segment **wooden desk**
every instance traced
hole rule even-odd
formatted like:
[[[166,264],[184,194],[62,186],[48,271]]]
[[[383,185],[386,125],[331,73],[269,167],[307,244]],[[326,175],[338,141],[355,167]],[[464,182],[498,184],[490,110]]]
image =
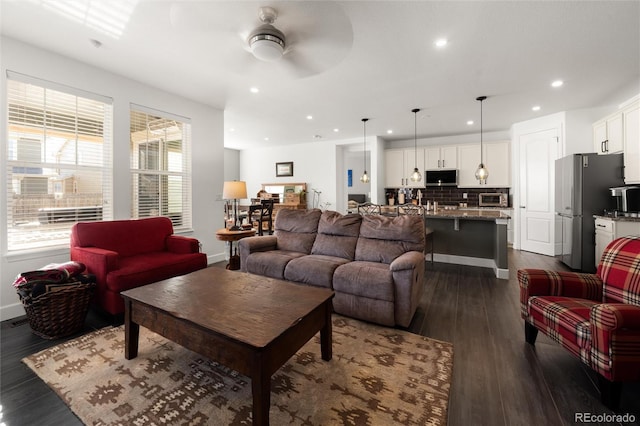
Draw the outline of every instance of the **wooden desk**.
[[[240,263],[239,256],[236,255],[237,258],[234,262],[233,247],[233,242],[241,239],[246,237],[250,237],[256,235],[256,231],[253,229],[233,231],[223,228],[216,231],[216,239],[223,241],[230,242],[230,253],[229,264],[227,265],[227,269],[232,270],[236,270],[240,269]]]

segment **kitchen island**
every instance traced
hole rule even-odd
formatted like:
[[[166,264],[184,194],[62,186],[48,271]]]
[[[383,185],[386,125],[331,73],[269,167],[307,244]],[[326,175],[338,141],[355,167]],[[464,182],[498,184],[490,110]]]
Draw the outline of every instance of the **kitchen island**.
[[[497,209],[470,208],[449,210],[440,209],[436,212],[432,211],[427,212],[425,216],[426,226],[434,230],[434,260],[441,262],[487,267],[494,269],[497,278],[508,279],[509,275],[507,252],[507,227],[510,216],[502,211]]]

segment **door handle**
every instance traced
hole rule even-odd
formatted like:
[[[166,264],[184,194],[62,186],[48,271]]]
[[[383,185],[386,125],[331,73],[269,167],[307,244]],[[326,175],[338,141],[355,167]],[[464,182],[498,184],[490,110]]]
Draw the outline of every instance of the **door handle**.
[[[604,141],[605,147],[605,148],[604,152],[608,152],[608,141],[609,143],[608,139]]]
[[[523,209],[527,207],[525,206],[521,206],[523,205],[519,206],[519,208]]]
[[[442,167],[445,168],[445,161],[443,158],[442,163]]]

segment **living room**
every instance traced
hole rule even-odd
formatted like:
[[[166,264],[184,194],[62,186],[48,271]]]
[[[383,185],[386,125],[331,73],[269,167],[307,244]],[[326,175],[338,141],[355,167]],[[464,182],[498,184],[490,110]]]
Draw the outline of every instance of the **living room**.
[[[113,168],[110,219],[129,219],[133,210],[134,190],[131,183],[130,110],[135,105],[189,119],[192,131],[191,160],[191,227],[180,235],[197,237],[210,264],[225,262],[225,244],[215,238],[215,231],[223,225],[224,203],[221,197],[224,182],[237,179],[246,181],[249,197],[253,197],[263,183],[301,181],[320,192],[319,204],[324,204],[327,209],[345,212],[347,205],[346,163],[357,162],[359,168],[353,167],[353,179],[358,181],[362,157],[363,133],[361,118],[369,114],[366,106],[357,103],[349,117],[350,123],[340,127],[340,138],[333,135],[333,126],[325,128],[323,135],[310,125],[312,134],[282,143],[267,144],[264,140],[266,130],[259,125],[267,121],[275,127],[295,127],[290,120],[274,121],[270,113],[255,113],[251,98],[225,108],[215,89],[203,96],[215,99],[210,102],[186,94],[205,90],[187,82],[185,90],[157,87],[155,75],[145,79],[128,76],[110,64],[109,41],[101,48],[90,46],[87,54],[94,59],[79,59],[68,53],[40,45],[27,34],[24,40],[4,29],[0,45],[2,61],[2,87],[5,94],[10,77],[46,84],[51,83],[54,88],[94,94],[109,98],[113,109]],[[465,88],[466,103],[464,121],[473,117],[478,125],[479,115],[475,96],[486,94],[484,142],[510,140],[512,144],[512,207],[517,205],[517,175],[519,170],[515,160],[515,132],[520,128],[539,124],[543,129],[549,117],[563,124],[564,153],[583,152],[592,148],[591,124],[616,109],[622,103],[640,93],[638,61],[617,83],[598,66],[603,88],[567,108],[554,109],[520,118],[505,125],[496,119],[507,107],[500,99],[509,97],[509,93],[500,93],[490,86]],[[384,167],[384,151],[391,148],[412,148],[415,140],[411,107],[432,105],[427,98],[416,97],[414,104],[394,105],[399,112],[393,117],[372,116],[365,137],[366,154],[365,163],[371,175],[371,200],[385,204]],[[4,321],[24,315],[24,311],[10,283],[19,273],[35,269],[52,262],[63,262],[69,260],[69,247],[57,246],[27,250],[12,250],[8,245],[8,224],[6,220],[2,223],[0,276],[6,284],[0,291],[0,318]],[[448,132],[439,122],[442,115],[452,115],[457,106],[449,106],[437,113],[434,105],[433,117],[420,117],[417,141],[418,147],[479,142],[479,127]],[[234,122],[244,111],[255,118],[256,133],[245,138],[254,144],[246,146],[240,136],[232,135],[243,132]],[[637,41],[631,41],[615,53],[608,53],[616,63],[626,63],[618,57],[629,52],[637,58]],[[293,177],[275,177],[275,162],[294,162]],[[562,89],[555,91],[536,83],[527,93],[549,91],[551,98],[562,97]],[[386,121],[404,123],[394,139],[387,132]],[[337,90],[336,103],[344,102],[349,84],[360,86],[352,80]],[[357,72],[376,74],[375,65],[361,64]],[[265,87],[266,96],[273,103],[281,94]],[[8,192],[0,198],[0,208],[8,212]],[[450,275],[455,267],[444,265],[439,277]],[[493,72],[502,65],[495,62],[489,67],[476,73]],[[9,8],[2,5],[3,21],[11,19]],[[2,164],[7,167],[7,150],[3,139]],[[8,117],[7,104],[3,98],[0,115]],[[307,95],[303,78],[295,88]],[[502,63],[521,60],[515,56],[502,57]],[[526,267],[527,253],[516,253],[522,261]],[[290,115],[302,112],[288,107],[285,111]],[[578,76],[574,76],[574,83],[567,79],[566,86],[577,84]],[[453,277],[447,286],[456,287],[458,282]],[[200,75],[207,72],[192,68],[190,72]],[[3,187],[8,188],[7,176],[2,176]],[[69,42],[66,32],[58,43]],[[465,279],[473,275],[473,268],[468,268]],[[485,295],[494,292],[484,284]],[[3,129],[8,125],[3,117]],[[580,50],[580,61],[585,53]],[[389,76],[377,75],[382,80]],[[456,92],[456,103],[461,96]],[[556,120],[558,113],[565,116]],[[390,98],[390,103],[400,103]]]

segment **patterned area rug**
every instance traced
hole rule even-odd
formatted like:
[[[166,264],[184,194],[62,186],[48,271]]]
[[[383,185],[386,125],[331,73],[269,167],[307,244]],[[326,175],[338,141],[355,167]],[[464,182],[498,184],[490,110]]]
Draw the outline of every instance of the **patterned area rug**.
[[[444,425],[447,421],[447,407],[453,362],[453,344],[426,338],[403,331],[381,327],[333,315],[333,359],[328,362],[321,360],[319,334],[298,351],[272,378],[270,420],[272,425]],[[25,358],[24,362],[55,391],[81,420],[87,425],[246,425],[251,424],[251,383],[247,377],[209,360],[141,327],[139,357],[129,361],[124,358],[124,330],[124,326],[99,330]]]

